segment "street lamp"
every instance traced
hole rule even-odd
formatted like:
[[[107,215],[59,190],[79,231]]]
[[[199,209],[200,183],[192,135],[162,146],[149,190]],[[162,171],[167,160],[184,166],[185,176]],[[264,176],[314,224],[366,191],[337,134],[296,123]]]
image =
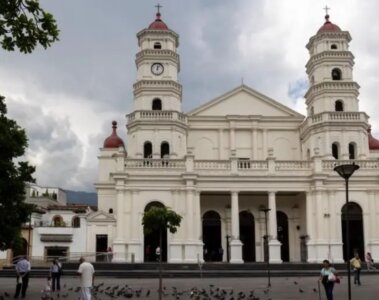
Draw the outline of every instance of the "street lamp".
[[[226,250],[227,262],[231,261],[230,260],[230,240],[231,236],[227,234],[225,238],[226,238]]]
[[[269,238],[268,233],[268,220],[267,216],[268,212],[272,209],[266,208],[261,208],[260,211],[265,213],[265,234],[263,238],[264,240],[264,251],[266,254],[267,271],[268,283],[268,287],[271,287],[270,274],[270,264],[269,259],[270,259],[269,255],[268,238]]]
[[[349,196],[348,192],[349,188],[348,183],[349,179],[355,171],[359,169],[359,166],[353,163],[351,164],[345,164],[337,166],[334,169],[341,177],[345,179],[345,183],[346,205],[346,216],[345,214],[346,222],[345,230],[346,248],[346,258],[347,256],[346,265],[348,277],[348,300],[351,300],[351,285],[350,258],[350,248],[349,225],[349,209],[348,204],[349,200]]]

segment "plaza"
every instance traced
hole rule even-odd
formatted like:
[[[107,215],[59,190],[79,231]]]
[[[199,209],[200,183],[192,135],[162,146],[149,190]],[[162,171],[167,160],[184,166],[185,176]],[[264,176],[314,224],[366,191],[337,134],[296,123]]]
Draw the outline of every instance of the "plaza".
[[[243,292],[247,297],[253,289],[254,295],[261,300],[285,300],[289,299],[294,300],[319,300],[317,277],[277,277],[272,279],[272,286],[270,290],[267,290],[267,278],[222,278],[212,279],[206,278],[190,279],[164,279],[163,284],[165,288],[165,294],[164,299],[197,299],[191,296],[191,292],[196,288],[200,290],[204,289],[209,295],[210,290],[216,291],[218,287],[221,290],[225,290],[227,294],[225,300],[233,299],[238,299],[238,293]],[[141,294],[138,298],[134,295],[131,299],[157,299],[158,279],[124,279],[99,277],[95,279],[95,286],[104,283],[103,288],[109,287],[121,287],[127,285],[134,291],[141,290]],[[369,276],[362,276],[362,286],[353,286],[352,295],[354,299],[371,300],[377,299],[379,290],[378,285],[379,275],[371,275]],[[79,277],[63,277],[61,282],[63,287],[60,296],[61,299],[78,299],[78,294],[74,290],[78,287]],[[26,299],[39,299],[41,290],[46,282],[44,278],[35,278],[31,277]],[[0,297],[6,292],[13,297],[15,287],[15,278],[1,278],[0,283]],[[334,288],[334,299],[341,300],[347,299],[346,277],[343,277],[341,283]],[[99,293],[94,299],[102,300],[115,299],[125,299],[125,297],[118,297],[111,298],[103,293]],[[321,299],[325,299],[323,287],[321,285]],[[173,288],[177,289],[178,295],[176,295]],[[150,289],[150,295],[146,295]],[[233,295],[229,294],[233,291]]]

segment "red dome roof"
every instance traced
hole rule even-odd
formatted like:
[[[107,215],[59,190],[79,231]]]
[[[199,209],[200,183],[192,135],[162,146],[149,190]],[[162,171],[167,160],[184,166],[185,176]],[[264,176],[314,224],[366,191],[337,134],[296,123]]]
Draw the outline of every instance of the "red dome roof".
[[[319,29],[317,33],[330,32],[339,32],[341,31],[340,27],[334,24],[329,21],[329,15],[326,15],[325,18],[325,22],[323,26]]]
[[[121,146],[124,147],[124,143],[122,139],[118,136],[116,131],[117,127],[117,122],[115,121],[112,122],[112,127],[113,131],[111,135],[107,138],[105,139],[103,147],[106,148],[117,148]]]
[[[376,139],[372,136],[371,131],[371,127],[369,127],[368,132],[368,137],[369,149],[372,150],[379,150],[379,140]]]
[[[149,25],[148,29],[151,30],[169,30],[168,26],[160,19],[161,15],[158,11],[156,15],[156,20],[154,22]]]

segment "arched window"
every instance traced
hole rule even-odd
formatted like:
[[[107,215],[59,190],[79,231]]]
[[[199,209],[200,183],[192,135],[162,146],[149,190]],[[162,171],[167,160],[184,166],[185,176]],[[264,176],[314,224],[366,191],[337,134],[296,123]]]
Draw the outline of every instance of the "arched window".
[[[349,159],[356,159],[356,144],[354,142],[350,142],[352,143],[349,143],[348,147],[349,153]]]
[[[336,44],[332,44],[331,47],[331,49],[336,50],[338,48]]]
[[[166,142],[162,142],[161,147],[161,158],[168,158],[170,153],[170,148],[168,143]]]
[[[80,218],[78,216],[74,216],[72,219],[72,227],[75,228],[80,228]]]
[[[344,111],[343,102],[341,100],[337,100],[335,103],[335,111]]]
[[[144,158],[152,158],[152,146],[151,142],[148,141],[144,143]]]
[[[332,80],[341,80],[342,78],[342,73],[340,69],[336,68],[335,67],[332,71],[331,76],[332,74]]]
[[[339,159],[339,144],[337,143],[333,143],[332,146],[332,155],[335,159]]]
[[[157,42],[155,42],[154,45],[154,49],[161,49],[162,48],[161,43]]]
[[[111,207],[108,212],[110,213],[108,214],[113,214],[113,209]]]
[[[153,100],[152,105],[152,110],[162,110],[162,103],[160,99],[157,98]]]
[[[63,218],[59,215],[57,215],[53,217],[53,226],[56,227],[60,227],[64,226]]]

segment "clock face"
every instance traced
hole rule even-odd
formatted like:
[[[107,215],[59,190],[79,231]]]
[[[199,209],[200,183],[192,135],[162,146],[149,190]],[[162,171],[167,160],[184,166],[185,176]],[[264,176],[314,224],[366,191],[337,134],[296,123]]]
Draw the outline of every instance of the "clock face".
[[[156,63],[152,64],[151,68],[151,72],[155,75],[161,75],[163,73],[164,69],[163,65],[160,63]]]

